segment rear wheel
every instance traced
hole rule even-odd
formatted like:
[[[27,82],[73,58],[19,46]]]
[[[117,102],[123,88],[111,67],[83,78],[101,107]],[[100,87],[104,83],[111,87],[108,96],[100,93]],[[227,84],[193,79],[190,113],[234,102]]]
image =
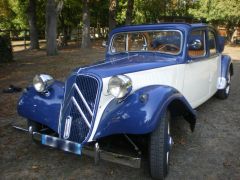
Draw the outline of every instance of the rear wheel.
[[[230,94],[231,80],[231,75],[229,70],[228,72],[227,81],[226,85],[224,89],[221,89],[217,91],[217,94],[216,94],[219,99],[224,99],[228,98],[229,94]]]
[[[151,133],[150,137],[149,150],[150,170],[151,176],[156,179],[163,179],[165,178],[168,172],[169,167],[170,153],[171,147],[173,143],[170,131],[170,113],[167,111],[160,121],[160,122],[157,128]]]

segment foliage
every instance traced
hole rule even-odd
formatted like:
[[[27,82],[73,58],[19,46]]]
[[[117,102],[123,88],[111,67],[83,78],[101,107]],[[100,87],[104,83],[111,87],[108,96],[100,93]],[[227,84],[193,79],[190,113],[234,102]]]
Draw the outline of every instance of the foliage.
[[[133,15],[132,21],[134,24],[151,23],[155,23],[160,21],[165,17],[173,16],[176,17],[193,17],[200,20],[204,19],[209,23],[216,25],[224,25],[230,30],[237,25],[240,25],[240,0],[164,0],[134,0]],[[0,30],[11,29],[29,29],[29,26],[26,12],[29,4],[29,0],[0,0]],[[58,32],[69,36],[72,31],[78,27],[82,27],[82,10],[83,6],[82,1],[78,0],[63,0],[63,8],[58,17]],[[109,27],[109,0],[89,0],[90,20],[91,27],[97,27],[99,32],[100,27]],[[45,35],[46,17],[45,19],[46,0],[35,0],[37,9],[37,28],[42,39]],[[124,25],[126,20],[126,13],[128,5],[128,0],[118,0],[116,22],[117,26]],[[56,0],[56,2],[61,0]]]
[[[12,49],[10,37],[9,39],[8,36],[6,36],[0,35],[0,63],[4,62],[8,62],[13,60]]]
[[[196,18],[201,19],[205,19],[207,22],[212,24],[216,26],[217,25],[225,25],[227,29],[227,33],[228,39],[229,41],[234,31],[234,27],[235,27],[240,24],[240,1],[238,0],[223,0],[225,1],[219,0],[200,0],[196,2],[195,1],[194,7],[189,9],[189,13],[193,15]]]
[[[11,27],[11,23],[10,23],[11,21],[16,15],[12,9],[11,8],[10,4],[8,0],[1,0],[0,3],[0,28],[1,30],[6,29],[12,28]]]
[[[11,6],[11,8],[16,15],[12,20],[11,23],[12,23],[11,28],[14,29],[26,29],[28,28],[28,24],[26,12],[28,5],[28,0],[9,0],[9,2]]]
[[[194,4],[194,8],[189,9],[189,13],[191,14],[198,19],[205,18],[207,22],[228,24],[232,24],[236,25],[240,24],[240,1],[238,0],[223,0],[225,1],[219,0],[199,0]]]

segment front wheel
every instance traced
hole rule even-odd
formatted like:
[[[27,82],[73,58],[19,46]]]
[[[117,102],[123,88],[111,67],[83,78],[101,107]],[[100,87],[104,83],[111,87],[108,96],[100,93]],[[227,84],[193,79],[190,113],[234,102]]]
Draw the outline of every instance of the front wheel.
[[[173,143],[170,131],[170,113],[167,111],[163,117],[162,117],[158,126],[150,135],[149,151],[150,169],[151,176],[156,179],[164,179],[166,176],[168,172],[169,166],[170,153],[171,147]]]
[[[218,90],[216,94],[219,99],[224,99],[228,98],[229,94],[230,94],[231,80],[231,76],[230,71],[228,71],[227,82],[225,88],[223,89]]]

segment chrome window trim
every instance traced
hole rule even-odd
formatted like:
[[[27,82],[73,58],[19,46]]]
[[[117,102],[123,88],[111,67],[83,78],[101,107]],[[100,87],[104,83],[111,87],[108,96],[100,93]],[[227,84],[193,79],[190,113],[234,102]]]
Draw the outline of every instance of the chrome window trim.
[[[183,45],[183,32],[177,29],[169,29],[165,30],[154,30],[138,31],[133,31],[119,32],[112,35],[109,45],[108,50],[107,52],[111,55],[114,55],[124,53],[134,53],[145,52],[149,52],[163,54],[172,55],[176,56],[182,53]],[[112,44],[115,36],[119,34],[128,33],[146,32],[160,32],[158,31],[163,31],[167,32],[171,31],[180,33],[181,39],[180,37],[181,43],[180,48],[178,53],[174,54],[176,53],[166,53],[158,51],[147,51],[149,50],[143,51],[126,51],[114,53],[111,51],[112,47]]]

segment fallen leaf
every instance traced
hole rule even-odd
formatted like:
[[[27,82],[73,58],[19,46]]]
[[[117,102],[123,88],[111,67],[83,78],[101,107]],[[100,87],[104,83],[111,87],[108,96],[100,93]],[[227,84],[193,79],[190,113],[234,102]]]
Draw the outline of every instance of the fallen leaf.
[[[184,138],[182,138],[179,140],[179,144],[184,145],[186,144],[186,142]]]
[[[223,164],[226,168],[227,167],[231,166],[231,163],[227,160],[223,162]]]
[[[32,169],[39,169],[39,166],[34,165],[33,164]]]

